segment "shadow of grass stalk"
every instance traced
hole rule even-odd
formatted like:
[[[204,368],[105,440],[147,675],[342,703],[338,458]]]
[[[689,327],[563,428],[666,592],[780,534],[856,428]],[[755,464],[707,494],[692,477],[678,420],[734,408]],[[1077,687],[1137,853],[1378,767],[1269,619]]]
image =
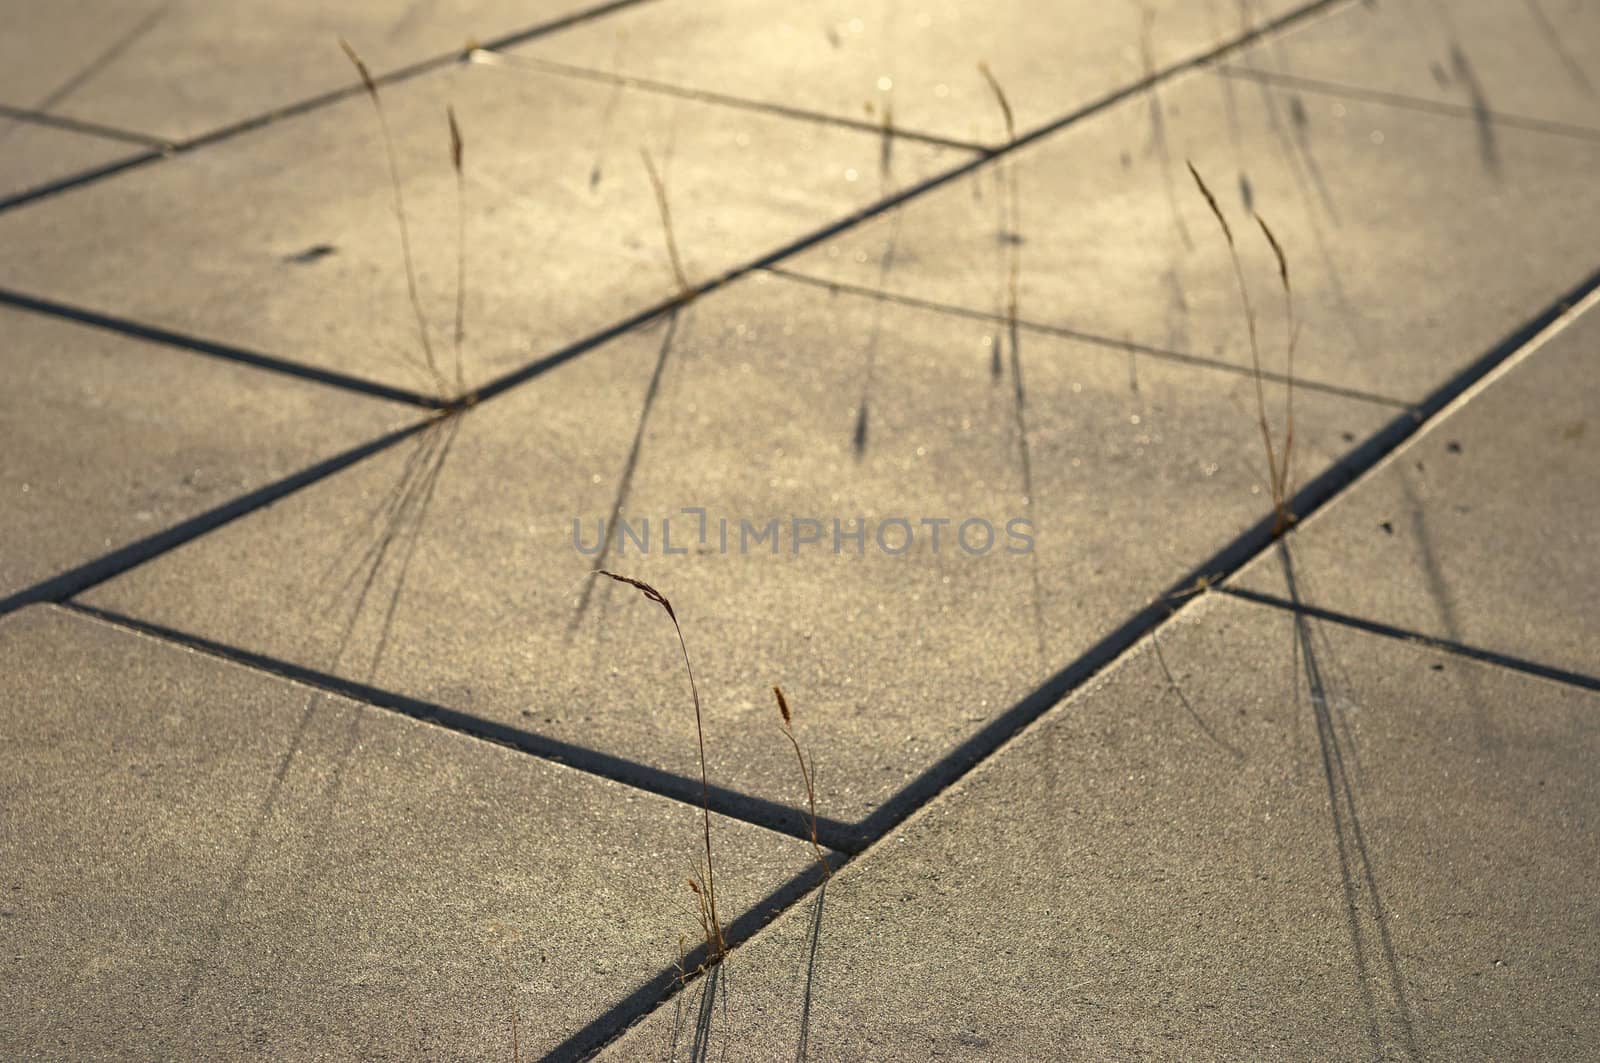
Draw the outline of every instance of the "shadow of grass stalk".
[[[814,757],[808,765],[793,730],[791,710],[781,689],[776,685],[772,688],[782,720],[779,728],[794,749],[806,792],[810,818],[809,824],[810,842],[825,879],[831,878],[831,868],[819,843],[814,782]]]
[[[678,639],[691,689],[697,733],[699,764],[702,782],[705,870],[702,883],[699,873],[688,880],[689,887],[696,897],[700,908],[700,919],[707,949],[706,967],[712,966],[720,962],[728,950],[716,907],[709,804],[709,786],[707,778],[702,707],[683,632],[670,601],[659,591],[645,582],[598,568],[594,574],[604,575],[614,581],[634,587],[648,599],[662,607],[671,621]]]
[[[1225,237],[1246,322],[1251,356],[1258,421],[1265,449],[1269,474],[1269,485],[1275,513],[1273,535],[1280,535],[1295,522],[1296,516],[1288,509],[1290,461],[1293,443],[1293,360],[1298,330],[1286,258],[1277,239],[1260,215],[1252,213],[1275,256],[1286,307],[1287,330],[1286,351],[1286,432],[1281,454],[1276,447],[1267,416],[1257,319],[1232,230],[1215,197],[1192,162],[1187,162],[1188,169]]]
[[[457,395],[466,396],[462,353],[464,333],[466,246],[466,209],[463,158],[464,154],[464,141],[452,106],[447,106],[446,111],[450,137],[452,165],[455,177],[457,216],[457,259],[455,313],[453,337]]]

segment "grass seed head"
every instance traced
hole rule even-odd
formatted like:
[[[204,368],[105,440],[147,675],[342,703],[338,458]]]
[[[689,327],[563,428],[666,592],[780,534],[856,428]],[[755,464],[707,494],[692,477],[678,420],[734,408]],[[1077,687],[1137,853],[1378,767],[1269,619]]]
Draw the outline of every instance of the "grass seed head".
[[[376,99],[377,93],[377,87],[366,65],[348,42],[341,37],[338,42],[345,53],[357,70],[366,91]]]
[[[447,117],[450,134],[452,163],[455,170],[459,175],[463,170],[463,141],[458,123],[452,106],[447,106]]]

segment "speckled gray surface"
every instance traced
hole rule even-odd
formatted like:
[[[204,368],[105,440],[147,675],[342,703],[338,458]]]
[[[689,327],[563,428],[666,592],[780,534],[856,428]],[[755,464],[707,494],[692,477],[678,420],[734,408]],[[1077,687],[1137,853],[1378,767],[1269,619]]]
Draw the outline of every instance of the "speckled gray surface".
[[[1295,592],[1307,603],[1469,646],[1593,676],[1600,674],[1600,632],[1590,618],[1600,594],[1600,500],[1596,493],[1596,412],[1600,407],[1600,314],[1592,306],[1486,387],[1445,416],[1290,537],[1297,568]],[[1285,573],[1275,557],[1261,559],[1235,578],[1239,586],[1283,598],[1291,596]]]
[[[537,1058],[677,960],[680,935],[696,932],[683,880],[700,840],[695,809],[43,606],[0,620],[0,654],[9,688],[0,713],[0,876],[6,943],[0,959],[7,991],[0,1000],[0,1051],[12,1059],[169,1058],[510,1059],[514,1010],[523,1058]],[[807,865],[802,843],[720,819],[713,824],[724,918],[750,908]]]
[[[1349,4],[1339,13],[1286,32],[1238,66],[1267,76],[1310,79],[1334,96],[1373,91],[1468,111],[1480,122],[1477,133],[1483,157],[1492,159],[1497,148],[1496,117],[1568,124],[1600,132],[1600,9],[1585,0],[1384,0],[1374,3]]]
[[[0,550],[0,600],[323,460],[422,418],[421,412],[406,406],[10,308],[0,307],[0,374],[0,428],[6,453],[0,469],[4,548]]]
[[[338,48],[339,37],[348,38],[378,76],[418,62],[461,51],[470,40],[483,41],[524,31],[598,5],[576,0],[448,0],[416,4],[388,1],[330,6],[315,0],[260,0],[249,5],[155,0],[31,0],[9,14],[26,25],[26,32],[8,32],[0,42],[0,103],[177,142],[359,83],[356,74]]]
[[[697,1034],[709,1060],[1108,1059],[1589,1059],[1600,1030],[1594,972],[1600,904],[1590,886],[1600,867],[1600,811],[1591,770],[1600,746],[1600,695],[1315,621],[1306,629],[1325,710],[1313,698],[1289,612],[1213,598],[1161,633],[1159,658],[1148,644],[925,809],[734,953],[702,1023],[703,982],[629,1032],[604,1059],[687,1059]]]
[[[877,135],[636,92],[535,72],[468,63],[400,83],[383,94],[398,153],[422,302],[445,388],[427,371],[408,291],[385,155],[372,105],[362,96],[0,216],[0,286],[403,387],[453,391],[458,215],[445,108],[453,105],[465,138],[467,255],[463,357],[469,385],[522,366],[671,297],[676,290],[657,205],[639,150],[651,151],[666,183],[676,238],[686,272],[697,281],[794,240],[879,197],[872,174],[880,149]],[[965,153],[913,145],[900,154],[909,171],[924,172],[956,164]]]
[[[1282,301],[1271,253],[1246,207],[1263,215],[1285,248],[1296,293],[1299,335],[1295,369],[1303,376],[1414,403],[1595,270],[1593,248],[1600,235],[1600,189],[1591,178],[1600,162],[1600,142],[1510,128],[1498,129],[1496,164],[1488,169],[1480,156],[1479,132],[1472,119],[1303,94],[1203,71],[1178,78],[1014,154],[1000,167],[987,167],[785,262],[793,271],[989,312],[1005,308],[1008,282],[1003,232],[1020,232],[1019,312],[1024,319],[1250,364],[1246,325],[1224,239],[1184,166],[1187,159],[1205,176],[1232,223],[1254,299],[1265,365],[1285,367]],[[1015,180],[1018,223],[1004,217],[1008,183]],[[880,277],[879,262],[892,244],[894,269]]]
[[[74,132],[46,125],[0,117],[0,201],[31,190],[127,159],[146,154],[149,149],[138,144]]]
[[[993,377],[994,326],[771,277],[735,284],[685,310],[648,404],[665,325],[622,338],[468,414],[458,430],[391,451],[94,590],[85,600],[106,609],[690,775],[695,748],[677,647],[664,616],[632,593],[603,587],[580,609],[584,573],[600,564],[656,582],[680,609],[708,707],[713,773],[723,784],[785,804],[798,798],[791,753],[778,735],[768,685],[781,682],[792,694],[818,757],[824,815],[854,823],[1233,539],[1269,510],[1249,377],[1031,334],[1022,339],[1027,455],[1018,447],[1016,389],[1008,354]],[[1391,408],[1305,391],[1299,398],[1301,474],[1308,477],[1397,413]],[[573,521],[587,550],[621,494],[621,515],[654,531],[647,557],[626,541],[602,559],[575,549]],[[915,547],[900,555],[879,549],[876,533],[896,516],[912,523]],[[968,517],[990,522],[996,545],[977,557],[954,538]],[[741,521],[759,529],[775,518],[784,528],[780,549],[741,542]],[[1036,554],[1008,555],[1011,519],[1033,522]],[[833,537],[833,519],[854,530],[864,516],[873,526],[865,550]],[[793,519],[820,520],[822,542],[793,551]],[[708,541],[702,547],[686,506],[708,510]],[[937,554],[925,519],[948,519]],[[409,490],[414,503],[397,517],[386,506]],[[898,550],[904,529],[888,525],[883,541]],[[660,518],[672,519],[672,551],[661,542]],[[645,425],[630,475],[630,455],[641,415]]]
[[[0,207],[0,303],[0,374],[0,769],[0,1058],[572,1058],[643,1021],[609,1052],[616,1059],[1593,1058],[1598,1044],[1595,822],[1594,478],[1587,465],[1594,327],[1584,318],[1528,357],[1531,332],[1600,282],[1600,126],[1587,104],[1597,23],[1575,0],[1282,0],[1153,4],[618,2],[547,35],[436,62],[383,88],[437,375],[423,366],[378,121],[335,42],[342,33],[380,74],[576,10],[577,0],[257,5],[68,0],[18,9],[0,40],[0,107],[35,112],[0,174],[19,189],[99,165],[101,141],[202,137],[168,156]],[[1204,172],[1237,238],[1259,325],[1268,415],[1283,438],[1285,318],[1259,210],[1285,248],[1297,307],[1294,482],[1327,506],[1235,585],[1169,612],[1267,540],[1269,502],[1246,326],[1227,250],[1184,161]],[[683,882],[698,848],[695,714],[671,624],[658,606],[589,572],[599,565],[656,582],[676,606],[703,699],[724,918],[753,933],[716,975],[658,1009],[695,916]],[[789,905],[816,870],[801,835],[802,782],[770,696],[783,684],[815,771],[825,842],[864,853],[819,894]],[[759,260],[764,267],[661,314],[678,289],[641,148],[660,166],[684,270],[695,283]],[[454,391],[457,225],[466,230],[462,377],[489,397],[420,424],[430,394]],[[1514,366],[1350,488],[1414,422],[1506,354]],[[1293,8],[1304,16],[1212,66],[1139,80]],[[955,142],[1001,143],[1005,124],[978,62],[996,75],[1021,132],[1067,124],[987,160]],[[1272,605],[1283,555],[1321,622]],[[445,107],[465,132],[465,211],[458,216]],[[393,443],[329,474],[322,460],[378,438]],[[1030,521],[1033,554],[1009,553],[1008,521]]]
[[[778,0],[735,0],[714,5],[647,4],[562,34],[516,46],[510,52],[747,100],[811,110],[850,120],[882,121],[886,107],[896,128],[994,146],[1007,140],[1002,111],[977,65],[985,62],[1003,89],[1019,134],[1055,121],[1157,70],[1200,55],[1268,20],[1307,5],[1295,0],[1267,0],[1244,10],[1166,0],[1143,4],[1075,3],[1057,6],[1046,18],[1027,0],[998,0],[979,9],[953,0],[934,0],[909,8],[892,0],[830,0],[798,6]]]

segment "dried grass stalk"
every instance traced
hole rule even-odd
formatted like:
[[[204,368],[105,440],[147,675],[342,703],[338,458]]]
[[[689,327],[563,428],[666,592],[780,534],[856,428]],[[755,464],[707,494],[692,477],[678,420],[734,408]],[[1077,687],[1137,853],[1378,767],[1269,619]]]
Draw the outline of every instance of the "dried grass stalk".
[[[781,718],[780,729],[794,749],[806,792],[809,809],[809,839],[825,878],[831,877],[831,868],[820,845],[818,835],[818,821],[814,783],[814,758],[809,765],[793,731],[792,714],[782,690],[776,685],[772,688]]]
[[[395,209],[398,220],[402,253],[410,301],[415,317],[426,368],[441,392],[445,390],[443,378],[438,370],[432,347],[429,328],[419,294],[407,216],[404,204],[401,179],[392,136],[377,85],[366,65],[348,42],[340,38],[340,46],[355,67],[378,116],[389,170]]]
[[[1292,419],[1282,455],[1281,466],[1267,417],[1257,320],[1232,230],[1215,197],[1192,162],[1187,162],[1188,169],[1224,235],[1247,325],[1259,426],[1267,458],[1270,490],[1274,507],[1274,534],[1281,534],[1295,519],[1289,510],[1287,497],[1289,449],[1292,445]],[[1286,260],[1278,241],[1261,219],[1256,217],[1276,257],[1289,316],[1288,358],[1290,371],[1287,380],[1291,418],[1293,386],[1292,363],[1296,328]]]
[[[702,782],[705,867],[703,887],[696,879],[690,879],[689,884],[702,906],[701,922],[706,941],[708,966],[719,962],[726,953],[727,948],[717,911],[710,823],[709,788],[707,776],[702,707],[684,636],[673,606],[661,592],[643,581],[604,570],[595,570],[595,573],[636,588],[649,600],[661,606],[668,616],[676,633],[691,688],[697,733],[700,771]]]

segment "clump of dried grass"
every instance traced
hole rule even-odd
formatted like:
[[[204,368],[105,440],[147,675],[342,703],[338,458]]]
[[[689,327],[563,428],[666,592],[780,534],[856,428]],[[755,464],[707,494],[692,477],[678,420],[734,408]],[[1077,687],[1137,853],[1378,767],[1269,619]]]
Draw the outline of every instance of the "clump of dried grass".
[[[1278,449],[1268,420],[1256,314],[1232,230],[1215,197],[1192,162],[1187,162],[1188,169],[1225,237],[1247,326],[1259,426],[1267,459],[1270,490],[1274,508],[1274,535],[1282,535],[1297,519],[1289,508],[1291,459],[1294,440],[1293,414],[1294,356],[1298,330],[1286,257],[1276,236],[1258,213],[1251,212],[1275,256],[1285,304],[1286,324],[1286,428],[1282,447]]]
[[[808,825],[811,845],[825,878],[831,877],[831,869],[818,838],[818,822],[814,782],[814,758],[809,762],[802,752],[793,728],[792,714],[782,690],[776,685],[772,688],[781,717],[780,730],[794,749],[808,801],[810,821]]]
[[[340,46],[355,67],[378,116],[389,172],[400,236],[402,254],[410,301],[415,317],[425,368],[442,394],[446,387],[434,355],[429,327],[420,297],[398,163],[389,124],[377,85],[366,65],[348,42],[341,38]]]
[[[688,879],[688,886],[696,900],[707,953],[706,966],[716,965],[725,956],[727,947],[718,913],[714,876],[709,799],[702,707],[683,632],[670,600],[654,587],[643,581],[601,569],[594,572],[639,590],[647,599],[661,606],[671,621],[679,643],[691,689],[697,733],[699,763],[702,785],[705,866]]]

